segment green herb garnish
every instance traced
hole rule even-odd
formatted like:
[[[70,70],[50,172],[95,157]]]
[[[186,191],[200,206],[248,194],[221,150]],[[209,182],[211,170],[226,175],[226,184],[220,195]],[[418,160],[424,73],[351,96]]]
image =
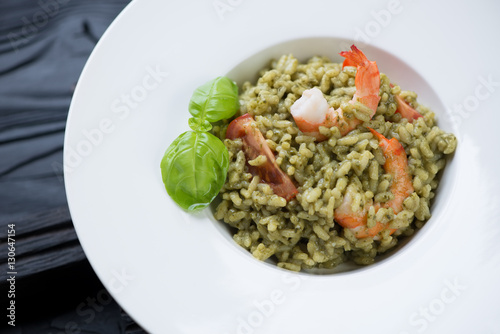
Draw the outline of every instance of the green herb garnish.
[[[225,182],[229,163],[228,151],[222,142],[216,137],[208,132],[212,127],[211,122],[215,122],[232,117],[239,108],[238,89],[235,83],[226,77],[219,77],[195,89],[189,104],[189,111],[193,117],[189,118],[189,125],[192,130],[182,134],[173,141],[166,151],[161,162],[161,171],[164,184],[169,195],[179,206],[188,211],[194,211],[207,207],[217,195]]]
[[[194,91],[189,104],[189,111],[193,117],[189,121],[190,127],[194,130],[210,131],[211,127],[210,122],[215,122],[232,117],[239,108],[238,89],[235,83],[226,77],[219,77],[201,86]]]

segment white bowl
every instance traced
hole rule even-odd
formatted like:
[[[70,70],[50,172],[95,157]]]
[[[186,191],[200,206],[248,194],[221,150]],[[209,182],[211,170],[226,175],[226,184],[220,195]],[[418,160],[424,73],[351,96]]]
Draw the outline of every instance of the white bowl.
[[[357,41],[336,37],[311,37],[285,41],[258,51],[254,54],[250,55],[229,71],[226,75],[233,80],[241,87],[245,81],[256,82],[260,70],[267,68],[272,59],[277,59],[285,54],[292,54],[303,62],[314,56],[327,56],[332,61],[341,63],[343,59],[338,53],[346,50]],[[420,103],[436,111],[436,117],[440,121],[438,125],[447,132],[453,132],[453,125],[445,111],[445,106],[428,82],[423,78],[409,65],[395,56],[378,48],[371,46],[365,46],[362,50],[370,60],[376,61],[380,71],[387,74],[391,81],[397,83],[406,90],[413,90],[418,93]],[[307,270],[306,272],[316,274],[329,274],[367,270],[379,264],[388,262],[393,255],[417,243],[418,238],[425,238],[426,233],[431,233],[432,225],[444,222],[443,215],[444,208],[449,205],[450,199],[456,182],[457,168],[449,155],[446,167],[435,197],[432,202],[431,211],[432,216],[421,230],[417,230],[415,234],[401,239],[397,246],[386,253],[376,258],[376,264],[368,266],[360,266],[350,262],[344,263],[332,269],[319,269]],[[251,256],[249,252],[245,250],[232,241],[232,232],[228,225],[220,221],[215,220],[212,215],[216,205],[212,205],[212,214],[208,214],[209,219],[216,225],[226,239],[244,252],[247,256]],[[276,262],[272,260],[265,261],[278,270]]]
[[[69,114],[65,142],[65,179],[69,205],[79,239],[92,266],[108,291],[139,324],[151,333],[274,333],[324,332],[332,328],[341,333],[382,332],[400,333],[493,332],[500,329],[495,310],[499,309],[500,292],[497,288],[500,247],[496,239],[500,237],[498,195],[499,180],[494,166],[498,165],[496,126],[500,120],[498,87],[482,81],[496,81],[500,74],[494,66],[499,49],[480,21],[494,22],[495,7],[476,15],[475,3],[454,8],[457,14],[475,20],[476,25],[457,24],[450,16],[435,16],[448,10],[445,4],[433,3],[432,13],[424,3],[400,3],[397,11],[388,6],[394,2],[364,0],[356,3],[233,1],[166,2],[158,0],[135,0],[116,20],[99,43],[86,65],[76,89]],[[337,54],[376,24],[381,28],[369,36],[373,45],[359,45],[369,58],[378,62],[379,69],[404,88],[419,93],[419,102],[436,111],[440,127],[457,134],[460,140],[456,153],[446,168],[432,211],[433,217],[407,244],[372,266],[325,276],[288,272],[258,261],[234,243],[225,226],[213,220],[210,210],[194,215],[183,213],[167,195],[162,183],[159,166],[164,150],[187,126],[189,97],[197,86],[225,72],[238,82],[253,78],[271,57],[290,52],[302,59],[317,53],[340,60]],[[475,110],[453,115],[454,124],[445,112],[458,103],[464,104],[478,100],[480,104]],[[376,20],[384,10],[394,12],[386,26]],[[451,38],[470,35],[466,48]],[[442,43],[439,34],[449,34],[449,43]],[[426,13],[424,21],[412,13]],[[486,45],[489,52],[474,53]],[[474,93],[482,93],[480,101]]]

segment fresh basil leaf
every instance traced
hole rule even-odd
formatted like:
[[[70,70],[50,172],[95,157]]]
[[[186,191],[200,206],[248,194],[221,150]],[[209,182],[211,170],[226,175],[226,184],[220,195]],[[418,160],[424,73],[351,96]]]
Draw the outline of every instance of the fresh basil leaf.
[[[231,118],[239,108],[238,89],[237,85],[231,79],[221,76],[204,84],[195,90],[191,98],[189,105],[189,111],[193,117],[201,120],[200,124],[204,124],[204,121],[212,122],[216,122],[223,119]],[[202,131],[197,128],[192,128],[193,130]]]
[[[189,126],[192,130],[204,132],[210,131],[212,128],[212,126],[210,122],[206,120],[203,120],[199,118],[191,117],[188,121]]]
[[[171,198],[180,206],[187,211],[195,211],[206,207],[217,195],[225,182],[229,163],[228,151],[222,141],[210,133],[193,131],[187,131],[174,140],[171,145],[167,149],[161,162],[161,169],[163,181],[166,189]]]

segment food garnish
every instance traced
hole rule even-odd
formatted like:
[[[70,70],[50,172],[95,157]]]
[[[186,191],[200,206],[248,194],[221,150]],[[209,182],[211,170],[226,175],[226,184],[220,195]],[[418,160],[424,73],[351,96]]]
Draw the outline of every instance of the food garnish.
[[[239,108],[238,89],[235,83],[226,77],[219,77],[206,83],[195,90],[189,104],[189,111],[192,116],[189,120],[189,125],[192,130],[183,133],[173,141],[167,149],[161,162],[161,171],[164,184],[168,194],[184,210],[193,211],[202,209],[209,205],[219,192],[225,182],[229,164],[228,151],[221,140],[208,132],[212,127],[212,122],[216,122],[233,116]]]

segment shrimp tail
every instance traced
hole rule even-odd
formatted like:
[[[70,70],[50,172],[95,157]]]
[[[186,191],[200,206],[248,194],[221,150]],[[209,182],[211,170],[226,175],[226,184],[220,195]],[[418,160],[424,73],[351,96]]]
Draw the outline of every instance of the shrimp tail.
[[[343,51],[339,53],[342,57],[346,58],[343,63],[343,67],[348,66],[362,66],[368,62],[370,62],[369,61],[362,51],[361,51],[353,44],[351,47],[351,51]]]
[[[420,113],[410,106],[401,96],[397,95],[395,95],[396,105],[397,103],[397,108],[396,112],[398,112],[405,118],[409,120],[409,122],[412,122],[419,118],[423,117]]]
[[[414,121],[419,118],[423,117],[420,113],[413,108],[398,94],[394,96],[395,100],[397,107],[397,108],[396,112],[400,113],[404,118],[408,119],[408,121],[412,123]],[[391,88],[395,86],[391,82],[390,86]]]
[[[393,138],[390,140],[386,138],[386,137],[375,130],[371,128],[368,127],[368,128],[373,135],[378,139],[380,147],[382,147],[382,148],[384,152],[387,150],[390,145],[391,140],[395,139]]]
[[[342,66],[357,66],[357,71],[355,79],[356,92],[354,96],[354,99],[362,103],[366,106],[373,110],[371,117],[375,114],[380,98],[379,94],[380,82],[380,75],[376,62],[368,60],[364,53],[358,49],[355,45],[351,45],[351,51],[343,51],[338,54],[346,58]]]
[[[342,69],[343,68],[347,66],[354,66],[355,68],[356,64],[356,63],[349,58],[346,57],[342,65]],[[345,53],[343,52],[339,53],[342,55],[342,53]]]
[[[390,154],[391,156],[398,157],[404,154],[406,158],[406,154],[402,145],[394,138],[388,139],[384,136],[375,130],[371,128],[368,128],[374,136],[378,139],[379,143],[380,148],[381,147],[385,154]]]

